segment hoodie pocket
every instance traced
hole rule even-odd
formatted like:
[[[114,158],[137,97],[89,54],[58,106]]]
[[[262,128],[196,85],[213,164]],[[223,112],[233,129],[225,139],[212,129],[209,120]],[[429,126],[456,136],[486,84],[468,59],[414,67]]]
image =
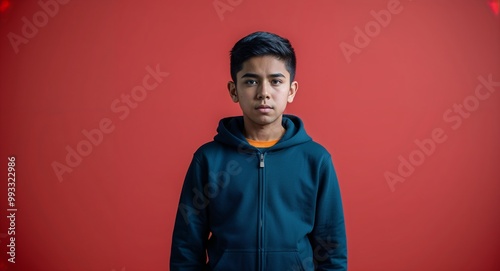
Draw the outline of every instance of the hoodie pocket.
[[[296,271],[310,271],[314,270],[314,266],[312,262],[308,259],[302,259],[297,251],[278,251],[274,252],[267,252],[266,257],[265,270]]]
[[[208,264],[211,271],[251,271],[258,270],[257,262],[258,252],[254,250],[253,251],[245,250],[225,250],[218,259],[211,258]],[[264,270],[291,271],[314,271],[314,265],[312,261],[312,257],[302,259],[300,255],[297,251],[267,251],[264,255]]]
[[[225,250],[222,254],[218,259],[210,259],[208,264],[211,271],[236,271],[234,270],[243,271],[250,271],[257,270],[257,265],[256,267],[257,259],[257,253],[255,250],[251,251],[247,250]]]

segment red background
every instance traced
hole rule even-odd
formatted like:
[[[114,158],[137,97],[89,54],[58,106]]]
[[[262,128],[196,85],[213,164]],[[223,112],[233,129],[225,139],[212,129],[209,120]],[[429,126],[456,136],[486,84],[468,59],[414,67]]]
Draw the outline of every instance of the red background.
[[[500,20],[485,0],[444,1],[400,0],[400,11],[348,62],[340,48],[342,42],[354,45],[355,27],[362,29],[375,18],[370,12],[386,9],[389,1],[307,1],[219,0],[231,8],[219,16],[212,1],[72,1],[59,5],[59,11],[39,28],[37,34],[15,50],[8,37],[10,32],[22,36],[23,16],[33,23],[33,16],[42,9],[37,1],[2,1],[0,36],[0,162],[1,183],[0,270],[168,270],[172,228],[183,178],[193,153],[198,146],[212,139],[220,117],[240,114],[239,107],[231,102],[225,87],[230,78],[228,52],[237,40],[250,32],[261,30],[275,32],[291,40],[298,56],[297,79],[300,85],[296,99],[286,112],[302,116],[309,134],[332,153],[342,189],[348,237],[350,270],[500,270],[500,87],[477,106],[455,131],[443,117],[445,112],[471,95],[479,83],[478,76],[492,76],[494,82],[500,82]],[[60,183],[52,167],[53,162],[65,163],[66,147],[74,148],[86,139],[81,131],[96,129],[104,118],[109,118],[115,127],[71,173],[64,173]],[[406,159],[418,148],[413,141],[429,138],[434,128],[442,128],[447,138],[404,181],[396,183],[392,192],[384,174],[388,171],[397,174],[400,155]],[[142,83],[147,67],[159,65],[160,70],[170,74],[124,118],[111,110],[111,103]],[[7,263],[7,156],[16,156],[16,264]]]

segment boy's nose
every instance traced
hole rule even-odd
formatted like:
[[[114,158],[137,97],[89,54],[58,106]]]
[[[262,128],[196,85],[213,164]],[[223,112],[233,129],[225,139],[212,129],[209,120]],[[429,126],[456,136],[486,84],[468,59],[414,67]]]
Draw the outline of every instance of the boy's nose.
[[[268,82],[263,82],[265,83],[261,84],[258,90],[257,97],[257,99],[261,100],[264,99],[268,99],[269,97],[269,93],[268,89],[270,86]]]

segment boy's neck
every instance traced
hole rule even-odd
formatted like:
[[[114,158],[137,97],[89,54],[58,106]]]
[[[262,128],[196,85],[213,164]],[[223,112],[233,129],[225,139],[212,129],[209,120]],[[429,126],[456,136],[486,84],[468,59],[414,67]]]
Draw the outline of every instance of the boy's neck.
[[[269,141],[276,140],[281,138],[285,132],[285,128],[282,125],[282,117],[281,117],[272,123],[265,125],[260,125],[250,121],[244,120],[244,134],[246,138],[256,141]]]

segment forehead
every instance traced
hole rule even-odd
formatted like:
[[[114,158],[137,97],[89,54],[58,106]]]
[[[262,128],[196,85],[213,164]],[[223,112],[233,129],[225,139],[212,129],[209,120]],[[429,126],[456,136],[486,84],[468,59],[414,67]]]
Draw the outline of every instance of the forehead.
[[[281,60],[274,56],[256,56],[258,57],[253,57],[249,59],[243,63],[242,70],[238,73],[246,73],[250,72],[262,75],[280,73],[284,74],[289,75],[289,74],[286,68],[285,62]]]

